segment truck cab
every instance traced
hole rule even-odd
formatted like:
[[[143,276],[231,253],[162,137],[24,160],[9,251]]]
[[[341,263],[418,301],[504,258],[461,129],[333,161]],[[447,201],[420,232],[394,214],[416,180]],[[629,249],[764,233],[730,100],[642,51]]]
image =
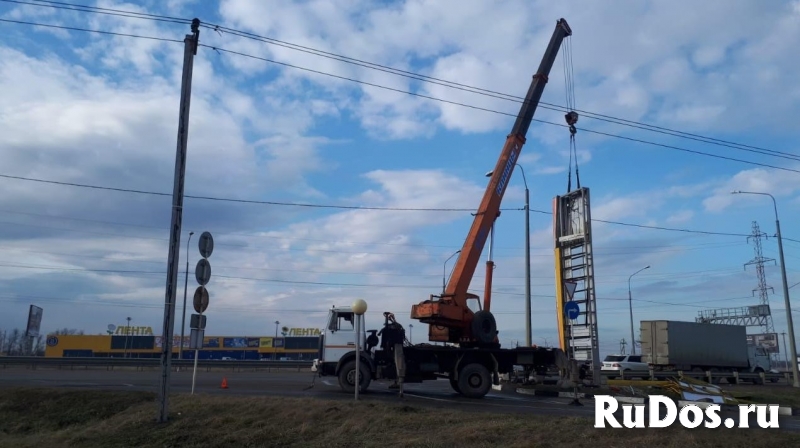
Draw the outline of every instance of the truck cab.
[[[355,350],[356,346],[355,313],[348,307],[335,307],[330,310],[327,323],[322,333],[320,345],[319,358],[314,360],[314,364],[318,369],[320,365],[329,362],[335,362],[340,359],[347,353]],[[362,334],[361,341],[365,341],[363,329]]]
[[[770,356],[763,347],[748,345],[748,355],[750,367],[750,372],[757,372],[761,371],[768,372],[771,367],[771,363]]]
[[[375,375],[375,362],[373,350],[379,343],[379,339],[376,334],[378,330],[371,330],[367,331],[362,328],[360,338],[356,335],[355,314],[351,307],[333,307],[329,310],[327,322],[320,338],[320,344],[318,358],[312,361],[312,371],[317,372],[321,376],[338,376],[340,384],[343,390],[353,392],[355,388],[356,344],[360,339],[361,362],[360,377],[361,390],[365,390]],[[362,322],[366,323],[366,319],[362,317]],[[365,336],[370,333],[369,337]]]

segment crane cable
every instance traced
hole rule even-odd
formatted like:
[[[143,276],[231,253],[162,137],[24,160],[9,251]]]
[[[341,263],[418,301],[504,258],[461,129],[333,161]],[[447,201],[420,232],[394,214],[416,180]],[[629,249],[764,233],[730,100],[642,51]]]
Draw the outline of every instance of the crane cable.
[[[562,43],[562,59],[564,67],[565,86],[566,94],[566,106],[569,111],[564,117],[569,127],[570,135],[569,163],[568,178],[568,184],[567,193],[572,191],[572,165],[573,153],[575,160],[575,173],[578,190],[580,187],[580,183],[578,165],[578,159],[575,138],[577,130],[574,125],[578,120],[578,115],[575,111],[575,100],[573,70],[572,57],[571,39],[567,38]]]

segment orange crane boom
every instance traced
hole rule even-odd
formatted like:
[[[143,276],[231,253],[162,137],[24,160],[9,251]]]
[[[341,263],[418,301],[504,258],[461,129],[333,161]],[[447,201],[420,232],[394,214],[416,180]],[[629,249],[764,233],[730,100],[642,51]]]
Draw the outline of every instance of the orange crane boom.
[[[537,72],[533,78],[512,130],[508,136],[490,179],[474,220],[455,265],[453,273],[445,290],[441,295],[431,295],[429,299],[412,306],[411,317],[429,325],[429,340],[433,342],[447,342],[458,343],[462,346],[498,346],[496,321],[490,311],[491,261],[487,267],[486,293],[483,308],[474,313],[467,305],[468,300],[475,299],[480,307],[479,296],[467,292],[489,233],[499,213],[500,205],[525,141],[527,132],[542,94],[563,39],[573,33],[564,18],[558,21]]]

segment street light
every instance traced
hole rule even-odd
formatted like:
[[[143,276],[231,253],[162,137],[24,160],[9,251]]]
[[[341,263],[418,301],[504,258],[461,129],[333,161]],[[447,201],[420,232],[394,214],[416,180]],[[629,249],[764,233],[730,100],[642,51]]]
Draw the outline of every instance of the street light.
[[[278,327],[280,323],[280,322],[276,320],[274,323],[275,323],[275,340],[277,340],[278,336]],[[277,360],[277,352],[276,350],[273,354],[273,359],[276,360]],[[276,345],[277,341],[273,342],[273,347],[277,347]]]
[[[443,296],[446,292],[446,265],[448,261],[461,252],[461,250],[458,250],[445,260],[443,264],[443,269],[442,290],[442,294]]]
[[[131,317],[126,317],[127,323],[126,333],[125,346],[125,352],[124,357],[127,358],[128,356],[128,343],[131,331],[131,325],[130,327]]]
[[[413,324],[409,324],[409,341],[412,345],[413,343]]]
[[[525,317],[526,339],[526,347],[532,346],[531,315],[531,274],[530,251],[530,221],[529,190],[523,167],[517,163],[516,166],[520,168],[525,188],[525,259],[526,271],[525,294]],[[493,171],[486,173],[486,177],[491,177]]]
[[[629,276],[628,284],[629,286],[629,301],[630,317],[631,333],[631,337],[632,355],[636,355],[636,345],[634,331],[634,325],[632,309],[632,305],[631,282],[631,278],[638,273],[646,269],[650,268],[649,265],[635,272]]]
[[[185,285],[183,303],[183,312],[181,330],[181,337],[179,349],[179,359],[182,359],[182,351],[184,343],[185,320],[186,310],[187,295],[188,283],[189,261],[189,243],[194,232],[192,230],[189,234],[187,241],[186,264],[185,281]]]
[[[769,196],[773,201],[776,223],[776,233],[778,241],[780,261],[781,267],[783,288],[785,304],[785,309],[787,316],[787,325],[789,334],[790,350],[792,357],[793,387],[800,388],[800,374],[798,371],[797,353],[796,348],[791,307],[790,302],[789,289],[786,272],[780,227],[776,199],[769,193],[738,191],[732,191],[732,194],[749,194]]]

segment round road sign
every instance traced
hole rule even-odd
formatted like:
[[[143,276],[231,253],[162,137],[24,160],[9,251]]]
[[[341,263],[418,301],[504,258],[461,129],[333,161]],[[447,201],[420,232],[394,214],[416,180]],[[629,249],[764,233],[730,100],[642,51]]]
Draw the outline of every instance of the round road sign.
[[[576,302],[572,301],[568,301],[565,305],[564,309],[567,316],[571,321],[577,319],[580,313],[579,306]]]
[[[198,286],[194,294],[193,304],[195,311],[199,313],[203,313],[208,307],[209,303],[209,295],[207,289],[203,286]]]
[[[209,282],[211,275],[211,268],[210,264],[207,259],[204,258],[199,260],[196,266],[195,275],[196,279],[199,284],[204,286]]]
[[[212,254],[214,246],[213,238],[210,232],[206,231],[201,234],[201,235],[198,241],[198,245],[200,253],[202,257],[207,258]]]

